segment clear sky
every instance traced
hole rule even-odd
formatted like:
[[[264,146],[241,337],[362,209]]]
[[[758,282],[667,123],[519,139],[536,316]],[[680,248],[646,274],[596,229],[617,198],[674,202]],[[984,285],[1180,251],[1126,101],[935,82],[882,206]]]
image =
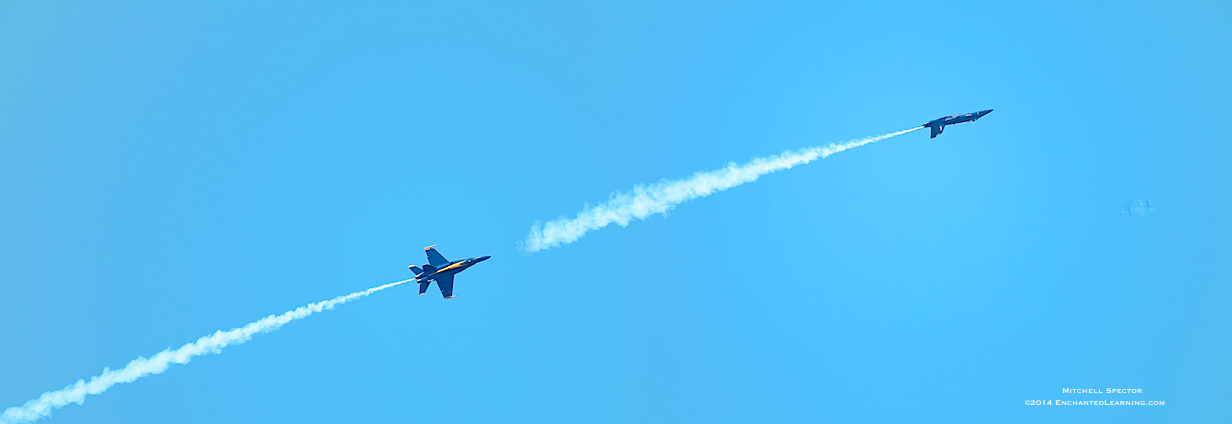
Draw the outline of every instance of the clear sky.
[[[2,1],[0,13],[0,409],[137,358],[303,305],[405,278],[431,243],[450,259],[494,256],[457,277],[455,300],[402,285],[293,323],[278,331],[58,410],[48,423],[488,422],[1227,422],[1232,366],[1231,138],[1224,129],[1232,115],[1232,35],[1228,2],[877,3],[555,2],[125,2]],[[516,248],[535,222],[570,216],[618,191],[779,152],[906,129],[941,116],[992,108],[996,112],[931,139],[920,131],[861,147],[681,205],[668,215],[596,231],[571,244],[529,255]],[[1028,400],[1165,400],[1165,407],[1025,406]],[[1067,388],[1141,388],[1139,395],[1061,394]]]

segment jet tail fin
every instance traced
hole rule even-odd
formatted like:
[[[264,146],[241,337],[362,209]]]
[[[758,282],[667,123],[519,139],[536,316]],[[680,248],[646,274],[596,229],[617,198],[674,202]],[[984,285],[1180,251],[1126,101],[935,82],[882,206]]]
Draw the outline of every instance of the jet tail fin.
[[[431,284],[432,280],[424,280],[419,283],[419,295],[423,295]]]
[[[935,137],[943,132],[944,126],[942,125],[939,125],[930,127],[931,129],[931,134],[930,138],[935,138]]]
[[[417,275],[421,275],[424,271],[420,268],[412,265],[413,266],[409,266],[409,269]]]

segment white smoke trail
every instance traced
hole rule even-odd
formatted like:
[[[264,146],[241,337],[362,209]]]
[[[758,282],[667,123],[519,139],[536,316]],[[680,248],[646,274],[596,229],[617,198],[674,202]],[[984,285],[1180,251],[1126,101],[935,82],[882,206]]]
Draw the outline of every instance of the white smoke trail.
[[[20,406],[7,408],[0,416],[0,424],[29,423],[50,416],[52,411],[72,403],[82,404],[87,395],[98,395],[117,384],[132,382],[144,376],[163,373],[171,364],[187,364],[193,357],[209,354],[217,354],[227,346],[245,343],[257,334],[271,332],[292,321],[297,320],[388,288],[405,283],[412,280],[403,280],[323,301],[310,304],[276,315],[270,315],[241,327],[225,331],[220,330],[173,350],[169,348],[154,355],[150,358],[138,357],[119,370],[104,369],[101,374],[93,377],[88,381],[80,380],[61,389],[46,392]]]
[[[746,164],[738,165],[733,162],[718,170],[694,173],[690,178],[678,180],[662,180],[649,186],[637,185],[629,192],[614,192],[607,202],[596,206],[587,206],[572,219],[561,217],[544,223],[536,222],[521,245],[524,250],[530,253],[574,242],[590,231],[600,229],[613,223],[625,227],[634,219],[644,219],[654,214],[665,214],[681,203],[754,181],[763,175],[801,165],[847,150],[921,129],[921,127],[835,144],[807,148],[762,158],[756,158]]]

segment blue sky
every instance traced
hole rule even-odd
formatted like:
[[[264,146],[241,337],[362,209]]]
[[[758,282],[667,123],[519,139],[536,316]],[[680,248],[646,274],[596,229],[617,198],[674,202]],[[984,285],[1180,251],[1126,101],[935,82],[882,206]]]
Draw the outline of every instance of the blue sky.
[[[24,2],[0,2],[0,407],[9,407],[136,358],[295,307],[404,278],[430,243],[450,258],[494,256],[458,277],[455,300],[418,295],[407,285],[368,297],[58,411],[51,422],[1091,422],[1208,422],[1228,419],[1232,234],[1228,135],[1232,37],[1226,26],[1229,6],[1218,2],[1001,4],[885,3],[850,5],[803,3],[745,4],[637,2],[478,3]],[[996,112],[930,140],[921,131],[875,143],[682,205],[667,216],[593,232],[573,244],[527,256],[515,247],[535,222],[571,215],[617,191],[778,152],[906,129],[939,116],[990,108]],[[1164,407],[1026,407],[1026,399],[1167,401]],[[1062,387],[1141,388],[1143,395],[1062,395]],[[1151,202],[1152,214],[1122,215],[1139,200]]]

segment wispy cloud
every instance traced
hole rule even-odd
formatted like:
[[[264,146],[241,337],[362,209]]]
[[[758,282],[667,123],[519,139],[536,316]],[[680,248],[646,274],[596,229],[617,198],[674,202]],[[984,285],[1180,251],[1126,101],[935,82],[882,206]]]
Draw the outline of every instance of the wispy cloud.
[[[53,411],[71,403],[82,404],[87,395],[99,395],[116,384],[129,383],[147,375],[160,374],[173,364],[185,364],[197,356],[219,353],[226,347],[247,342],[255,335],[274,331],[288,323],[377,292],[411,281],[402,280],[327,300],[306,305],[278,315],[270,315],[244,326],[225,331],[221,330],[175,349],[166,349],[149,358],[139,357],[118,370],[104,369],[101,374],[93,377],[88,381],[80,380],[61,389],[46,392],[20,406],[7,408],[0,416],[0,424],[30,423],[49,416]]]
[[[654,214],[665,214],[678,204],[757,180],[760,176],[825,158],[836,153],[921,129],[917,127],[910,129],[846,142],[791,151],[768,157],[756,158],[744,164],[729,163],[725,168],[697,173],[688,178],[675,180],[662,180],[649,186],[637,185],[630,191],[612,193],[607,202],[593,206],[587,206],[573,218],[562,217],[546,222],[536,222],[520,245],[527,252],[535,252],[574,242],[590,231],[602,228],[614,223],[623,227],[635,219],[642,220]]]

